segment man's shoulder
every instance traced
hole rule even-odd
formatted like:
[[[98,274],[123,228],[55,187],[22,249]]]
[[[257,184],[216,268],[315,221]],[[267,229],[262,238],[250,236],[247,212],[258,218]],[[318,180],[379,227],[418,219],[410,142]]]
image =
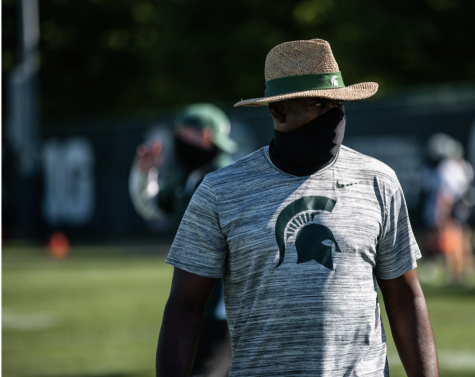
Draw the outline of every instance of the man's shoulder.
[[[206,179],[214,185],[229,184],[236,184],[241,177],[251,177],[257,174],[268,166],[268,163],[265,157],[264,147],[228,165],[206,175]]]
[[[392,182],[397,181],[396,175],[393,169],[383,162],[375,158],[356,151],[342,144],[339,157],[339,163],[343,165],[347,165],[349,168],[361,171],[363,174],[377,177],[381,179],[386,179]]]

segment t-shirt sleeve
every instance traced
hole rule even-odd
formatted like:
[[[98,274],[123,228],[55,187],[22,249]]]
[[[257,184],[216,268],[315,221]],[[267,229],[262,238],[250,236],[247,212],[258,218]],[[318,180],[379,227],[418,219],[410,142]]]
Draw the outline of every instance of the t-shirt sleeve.
[[[377,278],[384,279],[394,279],[417,267],[416,260],[422,257],[414,236],[412,230],[402,189],[397,179],[393,184],[386,206],[383,227],[383,233],[381,237],[377,248],[375,274]]]
[[[196,190],[193,196],[182,220],[168,255],[166,262],[180,269],[202,276],[212,278],[219,278],[224,275],[227,252],[227,245],[220,226],[217,198],[209,181],[206,177]]]

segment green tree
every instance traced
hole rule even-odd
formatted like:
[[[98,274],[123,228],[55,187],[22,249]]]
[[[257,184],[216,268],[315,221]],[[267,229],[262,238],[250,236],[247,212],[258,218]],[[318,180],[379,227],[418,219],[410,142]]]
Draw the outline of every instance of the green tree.
[[[475,80],[475,54],[473,50],[475,2],[458,0],[390,0],[386,1],[366,0],[357,1],[327,0],[274,1],[244,0],[234,2],[177,0],[148,1],[144,0],[40,0],[41,38],[40,50],[41,58],[40,83],[41,114],[43,118],[55,118],[78,113],[129,111],[201,101],[235,101],[262,96],[265,89],[263,71],[266,54],[275,45],[288,40],[318,38],[329,40],[342,72],[345,84],[373,80],[381,84],[382,89],[413,84]],[[4,0],[2,4],[3,16],[3,49],[2,73],[4,80],[17,62],[16,0]]]

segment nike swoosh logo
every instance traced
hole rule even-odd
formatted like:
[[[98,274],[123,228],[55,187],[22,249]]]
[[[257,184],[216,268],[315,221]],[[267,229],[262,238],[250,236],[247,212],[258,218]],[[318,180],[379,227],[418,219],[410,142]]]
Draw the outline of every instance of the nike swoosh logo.
[[[337,179],[336,185],[335,183],[336,188],[342,188],[358,184],[361,182],[344,183],[340,183]]]

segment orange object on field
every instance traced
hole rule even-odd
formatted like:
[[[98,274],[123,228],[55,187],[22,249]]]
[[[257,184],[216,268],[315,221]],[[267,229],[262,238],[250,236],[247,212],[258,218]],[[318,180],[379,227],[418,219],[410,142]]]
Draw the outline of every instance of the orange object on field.
[[[50,257],[57,259],[63,259],[69,254],[70,250],[70,243],[67,237],[61,231],[56,231],[51,237],[49,242],[47,246],[48,253]]]
[[[439,243],[440,249],[443,254],[454,254],[463,251],[463,235],[462,228],[452,223],[450,223],[441,230],[440,235]]]

